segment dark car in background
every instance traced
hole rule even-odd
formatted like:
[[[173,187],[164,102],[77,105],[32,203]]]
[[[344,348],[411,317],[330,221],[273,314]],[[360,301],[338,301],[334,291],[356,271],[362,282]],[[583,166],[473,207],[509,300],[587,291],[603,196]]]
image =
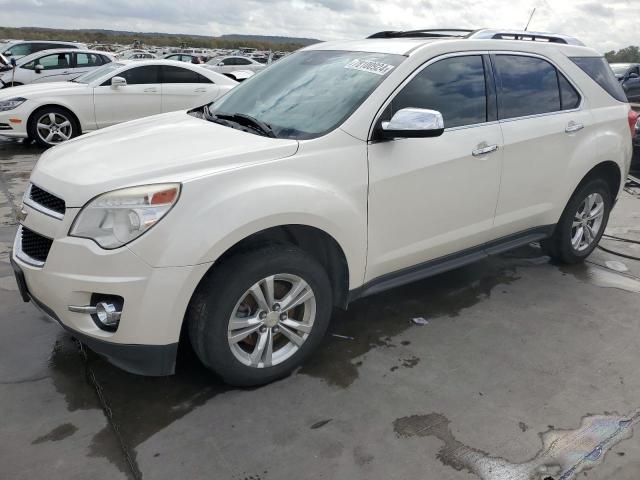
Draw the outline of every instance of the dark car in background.
[[[620,81],[630,103],[640,103],[640,64],[634,63],[616,63],[610,65],[616,77]]]

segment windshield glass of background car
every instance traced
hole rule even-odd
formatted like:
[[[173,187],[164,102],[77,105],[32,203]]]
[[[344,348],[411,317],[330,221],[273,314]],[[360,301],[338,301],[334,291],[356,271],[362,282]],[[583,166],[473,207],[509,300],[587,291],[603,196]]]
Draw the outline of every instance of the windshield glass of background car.
[[[90,71],[74,80],[78,83],[88,84],[124,66],[123,64],[117,63],[110,63],[108,64]]]
[[[342,51],[306,51],[294,54],[278,62],[234,89],[210,107],[212,113],[249,115],[269,125],[278,138],[306,139],[318,137],[336,128],[354,111],[405,57],[398,55]]]
[[[612,69],[616,75],[624,75],[628,69],[630,67],[626,66],[612,66]]]

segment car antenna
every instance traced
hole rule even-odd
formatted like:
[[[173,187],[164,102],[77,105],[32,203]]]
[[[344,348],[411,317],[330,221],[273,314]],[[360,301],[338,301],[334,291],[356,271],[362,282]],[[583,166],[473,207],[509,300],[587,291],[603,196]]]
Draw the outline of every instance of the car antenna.
[[[525,27],[524,31],[528,31],[529,26],[532,19],[536,11],[536,8],[534,8]]]

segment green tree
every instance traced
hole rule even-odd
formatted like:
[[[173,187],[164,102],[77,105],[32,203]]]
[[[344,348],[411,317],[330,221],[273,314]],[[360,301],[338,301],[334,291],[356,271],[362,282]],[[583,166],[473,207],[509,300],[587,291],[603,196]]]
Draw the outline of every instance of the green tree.
[[[640,47],[636,46],[630,46],[620,50],[607,52],[605,54],[605,58],[611,63],[640,63]]]

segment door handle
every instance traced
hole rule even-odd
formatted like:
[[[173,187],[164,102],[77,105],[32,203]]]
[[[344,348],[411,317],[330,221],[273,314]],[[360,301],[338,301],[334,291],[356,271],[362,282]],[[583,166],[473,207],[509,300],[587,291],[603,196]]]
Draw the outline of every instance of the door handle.
[[[498,150],[500,146],[496,145],[491,145],[481,144],[482,146],[479,145],[475,150],[473,150],[472,154],[474,157],[478,157],[486,155],[494,152]]]
[[[584,125],[580,123],[578,123],[571,121],[567,126],[565,129],[566,134],[567,133],[574,133],[579,131],[583,129]]]
[[[144,92],[147,93],[156,93],[157,91],[157,89],[155,88],[148,88],[144,89]]]
[[[206,88],[196,88],[194,91],[194,92],[199,93],[205,93],[207,91]]]

